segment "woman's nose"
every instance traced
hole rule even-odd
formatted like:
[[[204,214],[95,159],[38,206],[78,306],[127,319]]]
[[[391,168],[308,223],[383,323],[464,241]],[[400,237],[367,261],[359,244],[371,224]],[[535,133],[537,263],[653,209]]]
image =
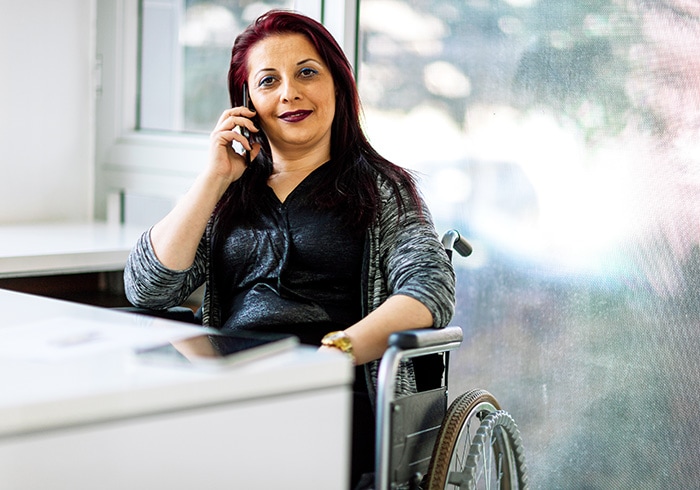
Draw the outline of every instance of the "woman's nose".
[[[283,101],[288,101],[297,100],[301,98],[301,93],[297,84],[294,79],[286,79],[282,83],[281,97]]]

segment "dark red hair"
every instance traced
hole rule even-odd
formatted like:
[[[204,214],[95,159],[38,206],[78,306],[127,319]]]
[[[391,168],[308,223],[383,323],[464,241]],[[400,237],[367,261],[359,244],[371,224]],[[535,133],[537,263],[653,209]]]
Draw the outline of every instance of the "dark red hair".
[[[398,197],[399,189],[405,188],[413,202],[420,203],[413,178],[406,170],[389,162],[377,153],[367,139],[361,127],[361,105],[351,65],[338,43],[323,25],[311,18],[291,11],[273,10],[262,15],[239,35],[234,42],[228,77],[228,89],[232,107],[241,106],[243,85],[248,77],[248,55],[252,47],[262,40],[274,35],[293,34],[303,34],[315,48],[330,71],[333,79],[336,91],[336,101],[335,114],[331,130],[331,161],[334,169],[328,181],[323,183],[315,193],[318,204],[324,207],[338,209],[346,215],[348,224],[363,232],[377,216],[381,202],[377,185],[377,174],[381,174],[391,183]],[[232,184],[227,201],[234,200],[234,205],[225,207],[241,210],[244,214],[255,211],[246,205],[255,200],[249,199],[254,187],[266,181],[272,170],[270,146],[263,134],[259,140],[264,149],[240,180]]]

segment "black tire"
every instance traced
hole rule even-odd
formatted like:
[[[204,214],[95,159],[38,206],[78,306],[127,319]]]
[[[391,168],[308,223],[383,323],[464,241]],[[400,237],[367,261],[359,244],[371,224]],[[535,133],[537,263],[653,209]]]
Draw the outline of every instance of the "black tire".
[[[472,390],[458,397],[449,408],[436,442],[425,486],[429,490],[495,488],[509,490],[526,489],[527,480],[523,446],[518,428],[511,416],[502,410],[493,395],[483,390]]]

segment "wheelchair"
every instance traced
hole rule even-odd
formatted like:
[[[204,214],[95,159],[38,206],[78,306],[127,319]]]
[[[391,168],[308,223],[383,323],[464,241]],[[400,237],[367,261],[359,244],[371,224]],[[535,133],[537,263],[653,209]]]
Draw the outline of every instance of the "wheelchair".
[[[457,326],[448,326],[442,329],[420,329],[397,332],[388,337],[388,347],[380,361],[377,381],[375,470],[373,490],[414,490],[485,489],[519,490],[527,488],[527,473],[524,450],[519,430],[512,416],[501,408],[495,397],[486,390],[474,389],[461,394],[448,406],[449,353],[459,348],[463,339],[462,329]],[[409,395],[395,397],[395,387],[398,370],[401,362],[412,358],[416,364],[430,356],[439,359],[442,380],[437,387],[432,386]],[[175,307],[161,312],[128,307],[122,310],[197,324],[198,317],[188,307]],[[442,243],[451,260],[454,251],[466,258],[472,251],[470,244],[455,229],[443,234]]]
[[[474,389],[458,395],[448,407],[449,354],[460,346],[463,339],[462,329],[457,326],[449,326],[443,329],[424,329],[404,331],[392,334],[380,363],[377,386],[375,490],[400,489],[416,490],[471,489],[495,489],[514,490],[527,488],[527,473],[524,450],[519,430],[512,416],[501,408],[495,397],[486,390]],[[400,362],[405,359],[415,359],[436,354],[443,357],[445,367],[441,386],[395,399],[395,381]],[[465,257],[471,254],[471,245],[455,230],[450,230],[442,237],[442,243],[451,259],[454,251]]]

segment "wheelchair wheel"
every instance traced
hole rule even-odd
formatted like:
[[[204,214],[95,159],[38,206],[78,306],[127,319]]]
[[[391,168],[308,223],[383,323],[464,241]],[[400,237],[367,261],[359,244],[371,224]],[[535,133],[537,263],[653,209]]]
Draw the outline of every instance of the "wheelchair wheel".
[[[524,452],[518,428],[510,415],[502,410],[493,395],[483,390],[472,390],[460,396],[451,404],[435,445],[425,488],[432,490],[465,489],[496,489],[513,490],[526,488],[526,470],[524,460]]]

